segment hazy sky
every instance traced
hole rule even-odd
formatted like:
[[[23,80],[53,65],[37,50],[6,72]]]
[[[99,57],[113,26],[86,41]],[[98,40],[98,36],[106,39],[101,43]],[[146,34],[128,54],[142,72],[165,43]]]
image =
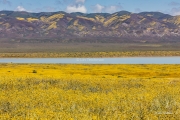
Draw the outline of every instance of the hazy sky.
[[[132,12],[151,11],[157,11],[174,15],[180,15],[180,0],[0,0],[0,10],[12,10],[19,11],[38,12],[52,12],[57,11],[74,12],[92,13],[97,12],[99,13],[104,12],[111,13],[119,11],[124,10]]]

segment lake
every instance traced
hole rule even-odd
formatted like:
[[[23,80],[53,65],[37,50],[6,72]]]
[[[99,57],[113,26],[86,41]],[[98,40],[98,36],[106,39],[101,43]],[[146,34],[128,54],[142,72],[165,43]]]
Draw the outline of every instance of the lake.
[[[180,57],[127,57],[125,58],[0,58],[0,63],[33,63],[56,64],[180,64]]]

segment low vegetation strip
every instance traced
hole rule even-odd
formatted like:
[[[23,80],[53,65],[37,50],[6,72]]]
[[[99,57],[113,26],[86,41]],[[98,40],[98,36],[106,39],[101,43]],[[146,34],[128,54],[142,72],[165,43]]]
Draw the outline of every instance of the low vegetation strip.
[[[74,65],[52,64],[0,64],[0,119],[53,119],[68,120],[66,119],[74,120],[78,119],[93,120],[132,119],[151,119],[155,120],[162,119],[180,119],[180,99],[179,101],[180,93],[180,65]]]
[[[180,56],[180,51],[125,51],[123,52],[45,52],[27,53],[20,53],[22,52],[16,53],[0,53],[0,58],[73,58],[90,58],[113,57],[149,57],[154,56],[152,57],[163,56]]]

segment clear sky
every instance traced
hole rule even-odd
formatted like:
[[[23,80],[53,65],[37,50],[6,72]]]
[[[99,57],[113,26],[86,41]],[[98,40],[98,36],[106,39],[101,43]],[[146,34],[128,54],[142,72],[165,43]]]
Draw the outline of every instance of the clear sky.
[[[0,0],[0,10],[10,10],[19,11],[38,12],[52,12],[57,11],[74,12],[92,13],[96,12],[100,13],[102,12],[111,13],[119,11],[124,10],[137,13],[137,12],[148,11],[157,11],[170,14],[173,15],[180,15],[180,0]]]

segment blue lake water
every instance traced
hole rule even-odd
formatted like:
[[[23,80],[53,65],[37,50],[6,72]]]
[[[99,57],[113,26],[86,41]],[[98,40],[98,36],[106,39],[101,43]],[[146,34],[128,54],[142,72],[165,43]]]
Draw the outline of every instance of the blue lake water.
[[[0,58],[0,63],[36,63],[57,64],[180,64],[180,57],[127,57],[125,58]]]

